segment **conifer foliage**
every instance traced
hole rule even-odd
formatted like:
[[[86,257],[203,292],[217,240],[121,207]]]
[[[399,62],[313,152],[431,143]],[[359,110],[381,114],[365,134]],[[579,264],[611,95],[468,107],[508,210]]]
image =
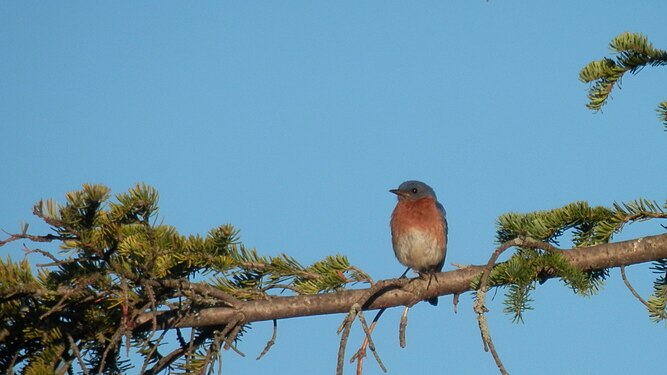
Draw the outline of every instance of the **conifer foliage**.
[[[658,66],[667,65],[667,51],[654,48],[648,37],[640,33],[624,32],[613,39],[609,45],[611,51],[616,55],[615,59],[606,57],[600,60],[593,61],[584,67],[580,73],[580,80],[591,84],[588,95],[589,101],[587,108],[598,111],[606,104],[613,87],[619,83],[624,74],[628,72],[635,74],[642,70],[645,66]],[[667,100],[658,104],[657,110],[658,116],[667,131]]]
[[[532,212],[527,214],[507,213],[498,218],[497,241],[500,245],[517,238],[530,238],[543,243],[527,247],[517,247],[516,253],[507,261],[496,266],[491,274],[491,285],[500,285],[508,288],[505,312],[513,314],[515,320],[522,320],[522,312],[530,307],[530,291],[535,289],[537,283],[544,282],[544,270],[549,270],[550,276],[557,276],[578,294],[589,295],[596,293],[608,273],[605,269],[586,272],[571,266],[565,259],[562,250],[556,248],[565,233],[572,232],[572,241],[575,247],[587,247],[609,242],[615,234],[621,231],[625,224],[653,219],[667,219],[667,200],[663,206],[656,202],[643,199],[621,204],[615,203],[609,208],[602,206],[592,207],[585,202],[576,202],[553,210]],[[665,294],[667,287],[665,283],[664,260],[657,260],[653,266],[658,276],[655,282],[655,291],[650,300],[652,304],[648,309],[650,316],[657,321],[665,319]]]
[[[165,337],[154,329],[140,332],[133,331],[135,318],[143,313],[177,308],[183,316],[204,307],[233,306],[237,300],[265,299],[275,291],[289,289],[299,294],[314,294],[339,290],[349,283],[369,280],[368,276],[350,265],[343,255],[330,256],[306,268],[289,256],[264,257],[240,244],[236,230],[229,224],[211,230],[206,237],[180,235],[173,227],[157,222],[158,194],[154,188],[140,184],[110,200],[110,191],[106,186],[85,184],[81,190],[68,193],[64,206],[51,201],[39,202],[33,212],[52,227],[53,233],[43,236],[28,235],[26,225],[20,233],[12,236],[1,244],[20,239],[44,242],[60,242],[59,255],[40,249],[26,250],[47,257],[50,263],[42,265],[38,274],[34,275],[27,260],[16,262],[9,257],[0,262],[0,370],[4,373],[20,365],[26,373],[51,373],[67,371],[74,362],[91,372],[118,373],[128,371],[129,363],[121,361],[121,344],[138,349],[145,357],[141,372],[159,371],[180,358],[177,368],[185,372],[200,370],[209,364],[223,344],[232,347],[245,328],[242,323],[228,328],[226,334],[210,329],[195,330],[193,340],[184,345],[188,350],[169,354],[159,352]]]

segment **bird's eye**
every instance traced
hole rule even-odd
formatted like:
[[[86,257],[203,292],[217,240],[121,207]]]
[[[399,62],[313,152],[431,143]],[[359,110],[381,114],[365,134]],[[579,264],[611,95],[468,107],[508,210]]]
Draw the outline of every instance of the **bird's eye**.
[[[410,191],[414,194],[417,194],[418,190],[417,188],[414,188]]]

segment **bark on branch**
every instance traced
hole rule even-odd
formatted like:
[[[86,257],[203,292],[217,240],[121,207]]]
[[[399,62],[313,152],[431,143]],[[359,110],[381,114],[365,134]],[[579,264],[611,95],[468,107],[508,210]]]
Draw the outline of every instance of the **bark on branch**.
[[[264,300],[242,301],[235,308],[223,307],[203,309],[193,316],[185,317],[177,317],[175,312],[169,311],[159,312],[156,317],[152,314],[141,315],[137,320],[136,330],[152,330],[153,317],[157,318],[158,329],[178,327],[188,327],[221,326],[243,315],[243,323],[349,312],[352,305],[364,299],[369,289],[347,290],[329,294],[274,297]],[[667,258],[667,234],[663,234],[626,241],[572,249],[563,251],[564,255],[573,266],[585,271],[591,271],[642,263]],[[439,273],[431,280],[427,290],[427,280],[417,278],[397,284],[385,292],[378,293],[362,306],[364,311],[391,307],[412,305],[416,301],[452,294],[460,294],[471,290],[471,282],[483,272],[485,266],[474,265],[463,269]]]

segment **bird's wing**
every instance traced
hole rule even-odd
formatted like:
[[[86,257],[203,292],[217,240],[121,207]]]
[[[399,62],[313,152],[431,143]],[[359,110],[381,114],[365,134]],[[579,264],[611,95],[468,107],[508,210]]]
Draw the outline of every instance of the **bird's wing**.
[[[446,212],[444,207],[440,202],[436,202],[436,206],[437,208],[440,212],[442,216],[443,220],[445,224],[445,235],[449,234],[448,233],[448,225],[446,217]]]

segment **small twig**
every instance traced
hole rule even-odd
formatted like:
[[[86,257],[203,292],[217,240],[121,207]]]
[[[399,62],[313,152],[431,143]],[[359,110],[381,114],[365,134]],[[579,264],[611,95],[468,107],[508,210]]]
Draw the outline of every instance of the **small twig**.
[[[381,281],[374,284],[368,290],[358,301],[356,304],[361,312],[363,306],[372,298],[381,291],[396,288],[400,288],[409,284],[411,280],[406,278],[406,275],[411,268],[407,268],[398,279]],[[363,361],[366,355],[366,349],[371,343],[370,336],[380,317],[387,308],[382,308],[376,315],[373,320],[370,327],[363,327],[366,335],[360,349],[354,354],[350,360],[351,363],[357,360],[357,374],[362,375]],[[381,368],[386,372],[386,369],[380,359],[373,345],[371,349]],[[338,334],[342,329],[346,329],[349,336],[349,329],[347,317],[339,328]],[[342,374],[341,352],[339,347],[339,367]],[[343,344],[343,336],[340,343]],[[373,282],[369,278],[369,282]],[[350,326],[353,319],[349,323]],[[343,356],[344,354],[344,346],[343,348]],[[344,340],[347,341],[347,336]],[[360,319],[363,318],[363,314]]]
[[[33,214],[38,217],[44,220],[45,222],[53,227],[63,227],[65,226],[63,221],[56,218],[55,217],[51,217],[43,212],[44,206],[43,208],[44,201],[41,199],[38,203],[33,206]],[[71,233],[72,229],[67,228]],[[48,201],[47,204],[48,206]]]
[[[541,249],[553,253],[558,253],[562,254],[565,253],[565,250],[559,248],[547,242],[538,240],[532,238],[526,237],[515,239],[519,241],[519,243],[513,246],[522,246],[531,248],[536,249]]]
[[[185,351],[184,348],[178,348],[170,353],[161,357],[153,367],[141,373],[150,375],[157,374],[160,372],[184,354]]]
[[[362,310],[364,305],[369,301],[377,294],[385,290],[403,287],[409,283],[410,279],[403,278],[405,272],[402,277],[397,279],[381,281],[376,283],[363,294],[353,306],[338,330],[339,335],[342,331],[341,341],[338,354],[337,375],[341,375],[343,371],[344,357],[345,349],[349,335],[352,323],[357,312]],[[361,348],[353,357],[352,361],[356,358],[362,358],[365,354],[366,340],[370,339],[369,332]],[[374,352],[380,366],[384,367],[382,363]],[[359,362],[357,366],[358,372],[362,365]],[[374,320],[373,325],[381,313],[381,311]]]
[[[64,261],[57,258],[54,255],[47,251],[39,249],[38,248],[34,249],[28,248],[25,244],[23,247],[23,251],[24,251],[26,255],[33,253],[37,253],[48,258],[52,261],[54,265],[59,265],[63,263]],[[71,261],[75,261],[73,259],[70,261],[66,263],[71,263]]]
[[[60,310],[65,306],[68,299],[73,296],[80,297],[84,298],[77,301],[77,303],[82,303],[91,299],[96,299],[102,296],[101,292],[96,295],[87,295],[86,297],[87,291],[86,286],[92,284],[101,278],[101,274],[94,274],[88,277],[79,279],[74,282],[74,287],[69,287],[59,286],[56,292],[61,296],[57,303],[46,312],[40,316],[40,319],[44,319],[54,313]]]
[[[628,280],[625,271],[625,266],[623,265],[621,266],[620,267],[620,272],[623,280],[626,286],[630,291],[636,299],[648,308],[650,308],[649,304],[641,297]]]
[[[0,247],[8,243],[21,239],[25,239],[29,240],[33,242],[51,242],[57,240],[62,240],[66,238],[50,234],[42,236],[36,235],[30,235],[25,233],[19,234],[12,234],[5,232],[7,234],[11,236],[4,240],[0,240]]]
[[[241,301],[229,294],[206,283],[194,283],[184,279],[172,280],[174,279],[168,279],[169,280],[151,281],[150,283],[178,290],[190,289],[204,296],[209,295],[223,302],[233,308],[239,308]]]
[[[195,346],[195,341],[197,338],[197,331],[191,328],[190,333],[190,341],[188,341],[188,350],[185,355],[188,361],[192,360],[193,354],[197,348]]]
[[[293,270],[293,275],[297,277],[304,278],[310,280],[319,280],[323,276],[317,273],[304,270]],[[265,270],[269,265],[259,262],[239,262],[238,267],[249,270]]]
[[[256,359],[257,360],[261,359],[265,354],[267,354],[270,349],[275,343],[275,342],[277,335],[277,320],[273,319],[273,333],[271,338],[267,343],[264,349],[259,355]]]
[[[271,284],[267,285],[261,289],[262,293],[272,289],[279,289],[290,290],[294,292],[298,295],[302,294],[301,293],[298,289],[290,285],[286,284]]]
[[[369,343],[368,337],[365,337],[363,342],[359,350],[354,354],[350,360],[350,363],[357,359],[357,375],[362,375],[363,367],[363,361],[366,355],[366,348]],[[369,328],[369,332],[372,333],[379,319],[382,315],[388,308],[381,308],[378,312],[374,318]]]
[[[364,317],[361,308],[357,313],[358,318],[366,335],[366,339],[368,340],[368,346],[373,354],[378,364],[385,374],[387,370],[382,362],[377,352],[373,341],[372,340],[371,333]]]
[[[212,360],[213,356],[217,354],[216,358],[220,356],[220,345],[224,338],[219,332],[214,334],[213,341],[209,346],[206,352],[206,355],[203,361],[207,364],[203,367],[202,367],[199,373],[202,374],[206,373],[207,367],[213,365],[214,360]]]
[[[142,353],[146,346],[146,345],[151,344],[151,349],[145,356],[140,373],[144,374],[150,362],[154,360],[153,356],[157,351],[162,341],[166,335],[170,331],[166,330],[163,330],[160,336],[156,339],[155,343],[151,343],[147,340],[142,347]],[[186,361],[188,359],[186,355]]]
[[[230,322],[226,323],[222,331],[221,330],[221,335],[226,336],[241,322],[241,318],[239,315],[241,314],[235,314],[235,315],[231,317]]]
[[[242,322],[242,318],[232,330],[224,339],[225,343],[225,349],[230,348],[242,357],[243,357],[247,356],[235,346],[234,343],[235,340],[243,326]]]
[[[475,305],[474,309],[478,316],[478,323],[483,342],[485,352],[489,352],[489,343],[492,342],[488,328],[488,323],[484,314],[489,311],[486,307],[482,305],[479,307]],[[478,300],[481,299],[485,299],[486,292],[482,292],[478,291],[477,296]],[[493,352],[494,359],[497,363],[501,360],[497,357],[497,353]],[[501,367],[503,363],[499,363],[499,367]]]
[[[76,357],[83,374],[87,375],[90,373],[89,372],[83,359],[80,354],[80,351],[77,345],[72,336],[69,333],[66,335],[72,351],[73,353]]]
[[[150,304],[149,308],[151,312],[157,311],[155,294],[153,288],[149,285],[142,283],[142,286],[148,297]],[[142,349],[146,347],[146,346],[154,336],[157,331],[157,319],[154,313],[151,320],[151,329],[149,334],[144,340],[142,345]],[[139,312],[138,310],[133,316],[133,322],[135,319]]]
[[[191,329],[190,332],[190,336],[189,340],[187,344],[187,349],[184,354],[184,356],[186,360],[186,364],[190,364],[190,363],[193,359],[193,352],[194,354],[196,348],[195,345],[195,341],[197,338],[195,329]],[[185,342],[181,335],[181,333],[180,328],[177,328],[177,334],[181,337],[180,339],[182,342],[182,347],[185,348]]]
[[[503,252],[512,247],[522,246],[526,247],[542,249],[549,252],[562,253],[562,250],[546,242],[524,237],[518,237],[500,245],[494,252],[487,263],[480,279],[476,300],[473,306],[474,311],[477,313],[479,327],[483,342],[485,351],[490,351],[498,368],[503,375],[507,375],[508,373],[503,364],[494,346],[490,333],[487,320],[485,314],[488,310],[485,305],[486,293],[488,291],[490,274],[498,258]]]
[[[337,361],[336,375],[343,375],[344,358],[345,350],[352,324],[356,315],[356,309],[359,305],[355,303],[351,308],[349,312],[344,320],[339,327],[337,331],[338,334],[341,334],[341,339],[338,352]]]
[[[122,296],[123,300],[122,300],[120,305],[121,309],[121,323],[125,329],[125,333],[124,334],[125,338],[126,350],[126,356],[129,356],[131,346],[132,330],[131,332],[133,323],[130,323],[129,314],[127,313],[134,313],[134,311],[130,311],[132,305],[129,301],[129,293],[127,281],[126,277],[121,277],[120,282]]]
[[[145,374],[152,375],[157,374],[163,370],[180,357],[186,352],[186,348],[180,347],[169,353],[166,355],[161,357],[154,366],[146,371]],[[194,341],[193,346],[197,347],[202,344],[210,336],[202,333]]]
[[[65,301],[72,295],[77,291],[73,289],[69,288],[65,289],[61,297],[55,305],[46,312],[39,317],[40,321],[44,319],[55,312],[61,310],[61,306],[62,308],[65,304]]]
[[[402,349],[406,347],[406,342],[405,335],[407,324],[407,317],[410,307],[406,306],[402,315],[401,318],[399,325],[399,343]]]
[[[630,291],[635,298],[647,308],[650,312],[658,314],[664,319],[667,319],[667,315],[664,314],[664,312],[658,311],[650,306],[647,301],[642,298],[639,294],[633,287],[627,278],[625,271],[625,267],[623,264],[620,268],[620,272],[623,280],[626,286]]]
[[[98,374],[102,374],[105,369],[105,364],[108,357],[110,351],[115,350],[124,335],[125,327],[124,325],[120,325],[114,333],[110,339],[108,344],[103,353],[99,364],[99,368]]]
[[[36,263],[35,266],[40,268],[55,267],[66,265],[73,263],[79,263],[85,258],[79,258],[75,259],[71,258],[67,258],[69,259],[60,260],[55,262],[47,263]]]
[[[455,314],[457,313],[457,309],[459,301],[460,293],[454,293],[453,296],[453,309]]]
[[[225,327],[220,334],[221,334],[224,339],[225,345],[225,349],[231,348],[235,352],[245,358],[245,354],[240,351],[233,343],[240,331],[243,325],[244,315],[238,312],[234,317]]]
[[[220,342],[218,338],[219,337],[216,337],[215,345],[216,345],[218,354],[216,357],[216,359],[218,363],[218,374],[220,374],[222,373],[221,369],[222,363],[222,355],[220,351]],[[213,367],[213,363],[211,363],[211,370]]]
[[[350,266],[348,270],[348,271],[352,271],[358,273],[356,274],[361,275],[365,278],[364,279],[357,281],[360,282],[366,282],[370,285],[372,285],[375,283],[371,277],[363,271],[360,269],[354,266]]]
[[[473,307],[474,311],[477,313],[478,323],[484,346],[484,350],[487,351],[491,350],[491,353],[502,375],[507,375],[508,374],[493,344],[488,327],[488,325],[485,314],[488,310],[485,306],[486,292],[488,289],[489,276],[499,256],[506,250],[514,246],[520,245],[522,241],[518,239],[513,239],[499,246],[494,252],[487,263],[480,279],[479,287],[477,293],[477,297]]]

